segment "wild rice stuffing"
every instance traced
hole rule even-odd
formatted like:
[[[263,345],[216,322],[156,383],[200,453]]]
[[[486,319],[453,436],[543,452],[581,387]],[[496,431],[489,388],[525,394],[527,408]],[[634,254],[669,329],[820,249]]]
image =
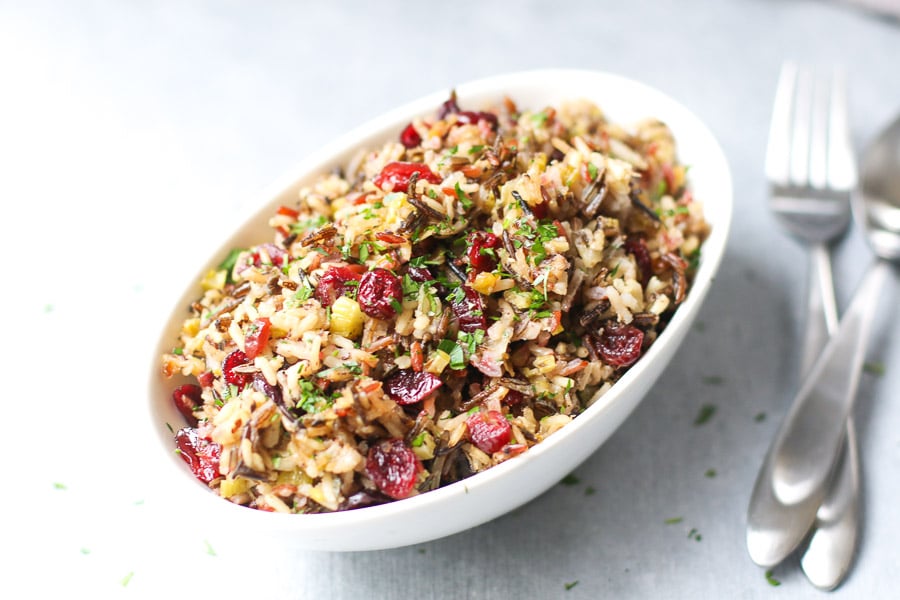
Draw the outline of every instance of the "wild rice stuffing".
[[[487,112],[461,110],[453,93],[432,118],[415,119],[384,147],[360,151],[349,163],[300,192],[296,204],[280,207],[270,219],[275,240],[236,250],[202,280],[203,294],[192,305],[174,350],[162,356],[163,372],[197,379],[176,388],[172,398],[189,423],[174,436],[177,449],[199,479],[229,501],[267,511],[310,513],[351,509],[416,495],[464,478],[516,456],[556,432],[602,395],[650,346],[685,296],[708,226],[687,185],[670,130],[658,120],[645,120],[629,130],[608,121],[598,107],[583,100],[532,112],[520,110],[509,98]]]

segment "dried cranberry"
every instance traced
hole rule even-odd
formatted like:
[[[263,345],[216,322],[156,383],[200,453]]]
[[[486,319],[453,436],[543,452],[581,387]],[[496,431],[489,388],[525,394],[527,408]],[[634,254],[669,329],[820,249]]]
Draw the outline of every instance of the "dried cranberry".
[[[270,243],[266,243],[259,246],[265,250],[271,260],[272,264],[281,267],[286,265],[289,257],[286,251],[277,245]],[[260,266],[258,255],[257,258],[257,262],[256,266]]]
[[[523,393],[517,390],[510,389],[506,395],[502,400],[504,404],[511,406],[515,406],[523,402],[525,397]]]
[[[418,173],[420,179],[436,184],[441,182],[442,178],[431,171],[427,165],[421,163],[409,162],[392,162],[387,164],[374,180],[375,185],[387,191],[406,191],[410,181],[414,173]],[[389,190],[384,186],[386,185],[390,188]]]
[[[457,114],[457,123],[462,124],[476,124],[481,120],[488,121],[491,125],[492,129],[496,130],[498,126],[498,119],[494,113],[478,111],[462,111],[456,101],[456,96],[455,91],[451,93],[450,98],[441,105],[438,111],[437,115],[439,119],[445,119],[449,114]]]
[[[211,387],[215,379],[214,374],[210,371],[206,371],[197,376],[198,381],[202,387]]]
[[[199,386],[192,384],[184,384],[175,389],[172,395],[174,403],[179,411],[185,418],[191,426],[196,427],[198,421],[192,412],[203,404],[201,396],[202,390]]]
[[[270,322],[268,318],[260,318],[253,321],[248,332],[245,337],[245,353],[248,359],[252,360],[264,351],[268,343],[270,332]]]
[[[362,278],[360,272],[348,266],[336,266],[330,268],[327,272],[322,275],[316,287],[315,294],[316,299],[325,307],[331,306],[337,298],[355,289],[356,285],[348,283],[352,281],[357,282]]]
[[[462,111],[458,113],[457,123],[464,124],[476,124],[480,121],[483,120],[488,122],[493,130],[497,129],[499,124],[496,115],[489,112],[477,111]]]
[[[385,440],[369,448],[366,464],[366,472],[380,490],[389,497],[396,499],[402,499],[408,497],[413,490],[418,473],[424,468],[415,453],[400,439]]]
[[[484,312],[484,305],[480,293],[473,289],[467,286],[461,286],[462,293],[457,291],[450,295],[450,306],[457,318],[460,330],[469,333],[479,330],[483,330],[487,328],[487,322]]]
[[[229,384],[237,386],[239,389],[243,389],[251,380],[251,374],[234,371],[237,367],[248,364],[249,360],[243,351],[236,349],[226,356],[223,362],[222,369],[224,375],[225,381]]]
[[[468,417],[466,421],[469,440],[485,453],[492,454],[498,451],[510,441],[512,434],[511,426],[503,414],[495,410],[477,412]]]
[[[641,277],[642,285],[646,286],[652,274],[652,264],[649,250],[644,239],[639,237],[628,237],[624,245],[626,252],[633,255]]]
[[[400,140],[404,147],[408,148],[413,148],[419,145],[422,140],[412,123],[409,123],[403,130],[400,135]]]
[[[420,283],[433,280],[434,278],[430,270],[426,267],[420,267],[410,266],[408,270],[408,274],[413,281]]]
[[[384,382],[384,389],[388,396],[400,405],[409,405],[419,402],[427,397],[442,385],[441,379],[427,371],[417,371],[410,369],[401,369],[389,377]]]
[[[359,285],[357,298],[362,312],[373,318],[388,319],[396,315],[395,305],[402,301],[402,285],[400,279],[385,269],[377,268],[364,274]]]
[[[456,95],[455,91],[452,91],[450,96],[439,108],[437,115],[438,118],[443,120],[450,114],[455,114],[460,112],[460,109],[456,101]]]
[[[536,219],[545,219],[548,213],[549,203],[545,200],[534,205],[530,206],[531,211],[533,215]]]
[[[176,446],[182,459],[186,462],[197,479],[207,484],[219,476],[219,461],[221,453],[221,446],[207,438],[201,437],[196,429],[188,427],[180,429],[175,435]]]
[[[600,334],[594,336],[595,348],[603,361],[610,365],[625,367],[632,365],[641,355],[644,333],[634,326],[608,322]]]
[[[494,251],[500,247],[500,241],[498,237],[492,233],[481,231],[475,231],[468,235],[467,240],[469,247],[467,254],[471,267],[476,274],[482,272],[489,271],[493,271],[497,264],[497,260]]]

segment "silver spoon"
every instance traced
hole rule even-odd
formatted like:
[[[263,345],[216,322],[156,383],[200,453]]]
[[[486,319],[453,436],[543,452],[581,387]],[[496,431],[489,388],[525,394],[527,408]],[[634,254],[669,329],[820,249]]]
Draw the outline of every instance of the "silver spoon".
[[[897,118],[869,147],[861,162],[860,185],[853,199],[855,216],[864,229],[868,242],[879,259],[868,271],[835,335],[826,347],[798,394],[805,397],[798,410],[790,414],[774,448],[777,458],[773,471],[775,492],[784,503],[801,502],[822,492],[842,447],[845,419],[850,415],[870,329],[883,285],[889,275],[891,262],[900,261],[900,118]],[[829,495],[817,514],[816,529],[801,559],[804,571],[813,584],[824,589],[835,588],[847,574],[856,546],[856,521],[859,515],[854,492],[859,481],[855,459],[851,458],[838,466],[838,478],[843,478],[850,487],[834,486],[854,493]]]

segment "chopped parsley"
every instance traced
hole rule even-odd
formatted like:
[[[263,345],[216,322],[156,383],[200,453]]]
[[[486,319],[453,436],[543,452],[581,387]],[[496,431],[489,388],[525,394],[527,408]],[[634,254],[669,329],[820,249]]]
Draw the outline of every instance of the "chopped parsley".
[[[560,483],[567,486],[571,486],[576,485],[580,483],[580,479],[573,474],[567,474],[560,482]]]
[[[421,447],[424,442],[427,431],[422,431],[412,440],[411,445],[413,447]]]
[[[566,591],[568,591],[575,587],[580,582],[577,580],[563,584]]]
[[[704,475],[708,478],[715,478],[718,472],[714,469],[710,468],[705,471]]]
[[[457,198],[462,205],[464,209],[468,209],[472,207],[473,203],[466,195],[461,188],[459,182],[456,182],[454,189]]]
[[[698,426],[702,425],[706,423],[712,418],[716,411],[716,406],[709,404],[705,404],[701,407],[697,416],[694,421],[694,425]]]
[[[458,341],[465,346],[470,356],[475,353],[478,347],[484,340],[485,330],[479,329],[471,333],[460,331],[458,334]]]
[[[120,583],[122,587],[126,587],[129,583],[133,577],[134,573],[133,571],[128,573],[122,578],[122,579]]]
[[[760,412],[755,415],[754,420],[757,423],[765,421],[766,417],[766,413],[764,412]]]
[[[302,303],[306,301],[312,297],[314,290],[307,280],[298,288],[293,297],[298,301]]]
[[[245,250],[241,248],[233,248],[226,257],[219,265],[217,270],[226,270],[226,283],[233,283],[232,272],[241,253]]]
[[[468,154],[472,155],[480,153],[484,149],[485,145],[474,145],[469,149]]]
[[[670,517],[672,518],[668,518],[663,522],[667,525],[670,525],[679,524],[683,522],[683,517]]]
[[[863,367],[864,371],[871,374],[878,376],[883,376],[885,373],[885,364],[878,362],[866,362]]]
[[[547,122],[548,118],[548,114],[542,110],[541,112],[535,113],[530,116],[531,121],[538,127],[542,126]]]
[[[332,406],[335,397],[328,397],[310,381],[301,379],[299,382],[300,394],[300,399],[295,406],[302,409],[307,413],[318,413]]]
[[[208,541],[204,540],[204,542],[206,547],[206,551],[209,556],[217,556],[212,546]]]
[[[403,307],[401,303],[394,298],[390,298],[390,303],[395,312],[395,313],[400,314],[403,312]]]
[[[426,193],[429,198],[437,200],[437,193],[433,188],[429,188]]]
[[[457,343],[448,339],[444,339],[438,344],[438,349],[449,355],[450,359],[449,365],[452,370],[461,370],[466,368],[466,364],[465,355],[462,347]]]
[[[328,219],[324,216],[317,216],[317,217],[306,219],[292,223],[289,227],[291,233],[298,234],[304,233],[310,229],[318,229],[328,223]]]
[[[587,167],[591,182],[597,179],[598,172],[598,168],[594,164],[589,162],[587,165]]]
[[[780,586],[781,582],[773,576],[771,568],[765,572],[765,577],[768,584],[774,587]]]
[[[66,490],[67,488],[68,487],[64,484],[59,482],[53,482],[53,487],[58,490]]]
[[[702,536],[701,535],[696,528],[692,528],[689,532],[687,537],[690,539],[693,539],[698,542],[702,540]]]

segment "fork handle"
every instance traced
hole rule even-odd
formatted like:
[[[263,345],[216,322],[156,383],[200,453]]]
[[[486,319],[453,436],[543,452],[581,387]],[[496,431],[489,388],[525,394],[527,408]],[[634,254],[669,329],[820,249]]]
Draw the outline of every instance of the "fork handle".
[[[860,375],[871,326],[884,283],[890,272],[890,264],[880,259],[868,270],[835,334],[827,345],[807,376],[780,430],[773,449],[774,460],[773,483],[776,496],[785,504],[794,504],[822,491],[831,473],[843,439],[846,420],[851,410]]]
[[[806,377],[831,336],[839,328],[829,252],[826,245],[820,243],[811,245],[810,254],[810,279],[808,283],[807,315],[805,336],[803,341],[800,373],[802,378]]]

